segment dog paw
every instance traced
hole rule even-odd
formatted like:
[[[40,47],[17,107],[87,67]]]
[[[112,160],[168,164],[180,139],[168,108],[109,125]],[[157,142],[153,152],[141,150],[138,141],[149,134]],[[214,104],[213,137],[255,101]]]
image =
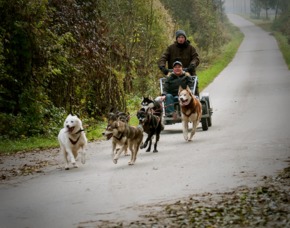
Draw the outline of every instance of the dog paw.
[[[153,153],[157,153],[159,151],[157,150],[153,150]]]
[[[128,165],[134,165],[134,162],[130,161],[129,160]]]
[[[69,167],[65,167],[65,170],[69,170]]]
[[[141,149],[143,149],[147,147],[147,143],[145,143],[141,145],[140,148]]]
[[[86,155],[84,154],[82,154],[81,159],[81,163],[84,164],[86,163]]]
[[[118,159],[117,161],[117,159],[113,159],[113,163],[116,164],[117,164]]]
[[[72,164],[74,168],[78,168],[78,165],[76,163],[72,163]]]

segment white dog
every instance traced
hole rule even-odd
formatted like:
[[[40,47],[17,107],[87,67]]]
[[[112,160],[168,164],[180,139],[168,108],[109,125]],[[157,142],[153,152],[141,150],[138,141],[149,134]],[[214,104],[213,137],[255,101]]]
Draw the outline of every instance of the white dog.
[[[73,115],[69,114],[66,119],[64,123],[64,128],[61,129],[58,135],[58,140],[60,144],[60,150],[62,151],[66,163],[65,168],[67,171],[69,168],[69,164],[68,155],[69,157],[71,162],[73,166],[73,167],[77,168],[76,159],[79,151],[81,154],[81,161],[83,165],[85,162],[85,147],[87,143],[87,139],[83,129],[82,122],[78,117]]]

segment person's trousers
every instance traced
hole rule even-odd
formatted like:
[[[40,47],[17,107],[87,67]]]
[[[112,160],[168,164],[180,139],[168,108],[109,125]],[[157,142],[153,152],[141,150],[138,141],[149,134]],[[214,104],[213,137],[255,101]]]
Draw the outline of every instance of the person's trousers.
[[[165,105],[166,106],[165,109],[165,113],[167,114],[171,114],[175,111],[174,107],[174,103],[177,103],[178,101],[178,96],[174,96],[171,94],[166,94]]]

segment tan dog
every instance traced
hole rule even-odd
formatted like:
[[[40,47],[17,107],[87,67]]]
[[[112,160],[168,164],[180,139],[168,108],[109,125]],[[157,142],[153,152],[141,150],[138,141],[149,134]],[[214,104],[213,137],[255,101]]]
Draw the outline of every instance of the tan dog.
[[[126,149],[128,145],[131,152],[131,160],[127,163],[130,165],[134,165],[134,164],[136,160],[139,149],[140,146],[143,140],[143,131],[142,127],[137,127],[129,126],[128,123],[124,122],[120,120],[117,120],[108,125],[104,135],[111,136],[115,137],[118,141],[118,145],[123,145],[117,151],[116,148],[116,141],[112,141],[113,145],[112,143],[113,149],[112,147],[113,155],[113,161],[116,165],[120,156],[125,149]]]
[[[199,100],[193,96],[189,87],[185,88],[187,89],[183,89],[180,85],[179,90],[179,102],[181,109],[182,118],[183,132],[184,139],[187,141],[191,141],[195,133],[197,127],[201,119],[202,113],[202,106]],[[191,130],[190,135],[188,138],[188,128],[189,122],[192,122],[192,132]]]
[[[124,138],[119,135],[115,135],[112,138],[113,134],[110,129],[113,122],[118,120],[128,123],[130,119],[130,114],[128,113],[116,111],[114,113],[114,110],[112,108],[107,118],[108,120],[108,124],[106,129],[105,132],[101,133],[107,138],[108,141],[111,137],[112,139],[112,154],[116,153],[115,152],[115,150],[119,150],[121,149],[119,148],[124,146],[125,156],[129,156],[130,155],[128,152],[128,140],[124,140]]]
[[[117,152],[122,149],[124,152],[125,156],[131,155],[129,154],[128,153],[128,149],[129,141],[122,132],[114,131],[114,127],[115,121],[109,121],[105,131],[101,134],[107,138],[105,139],[110,140],[112,137],[112,152],[111,154],[113,158]]]
[[[58,135],[58,139],[60,146],[60,148],[63,154],[66,163],[65,165],[65,169],[68,170],[69,168],[69,163],[68,156],[73,166],[73,167],[77,168],[76,159],[78,155],[79,151],[81,154],[81,161],[83,165],[85,162],[85,151],[84,149],[87,143],[87,139],[82,125],[82,121],[76,116],[69,114],[66,119],[64,123],[64,126],[60,131]]]

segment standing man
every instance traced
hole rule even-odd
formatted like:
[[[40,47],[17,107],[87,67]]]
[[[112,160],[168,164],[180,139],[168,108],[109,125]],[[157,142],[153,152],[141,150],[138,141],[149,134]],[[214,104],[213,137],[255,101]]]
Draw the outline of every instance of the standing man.
[[[200,60],[199,61],[199,56],[195,48],[191,45],[189,39],[188,41],[186,35],[185,31],[181,30],[177,30],[176,33],[176,40],[174,43],[167,47],[166,51],[162,54],[161,58],[158,61],[158,66],[161,71],[166,75],[169,73],[168,68],[172,66],[174,62],[178,60],[182,63],[183,67],[183,68],[187,68],[187,70],[190,74],[191,75],[196,75],[196,68],[199,64]],[[199,96],[198,86],[196,89],[196,93],[195,95]],[[166,67],[166,62],[168,67],[167,69]]]

